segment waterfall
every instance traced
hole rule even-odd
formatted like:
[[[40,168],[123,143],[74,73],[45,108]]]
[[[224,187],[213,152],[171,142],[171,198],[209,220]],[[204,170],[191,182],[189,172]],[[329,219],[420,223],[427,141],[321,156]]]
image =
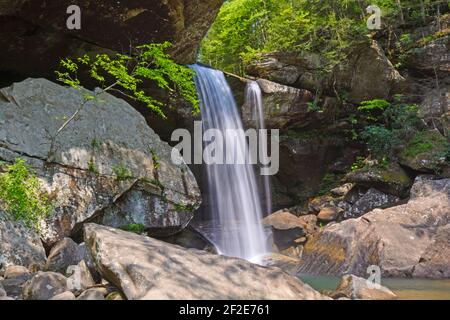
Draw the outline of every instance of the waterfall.
[[[262,218],[261,202],[258,190],[258,185],[254,169],[251,164],[205,164],[208,200],[208,209],[210,213],[213,232],[210,236],[212,241],[223,255],[238,257],[259,263],[259,257],[268,252],[266,236],[261,222]],[[190,66],[196,73],[195,80],[199,97],[204,131],[211,129],[218,129],[225,137],[227,129],[236,129],[243,130],[242,122],[231,90],[222,72],[198,65]],[[232,140],[234,150],[240,154],[248,152],[248,147],[245,137]],[[228,145],[224,153],[229,152]]]
[[[266,129],[265,124],[264,111],[264,107],[262,97],[262,93],[261,89],[259,85],[256,81],[252,81],[247,84],[246,91],[246,104],[250,105],[252,112],[252,120],[256,125],[258,132]],[[264,191],[264,197],[265,207],[264,213],[268,214],[272,214],[272,200],[271,193],[270,178],[267,174],[263,176],[261,176],[262,182],[261,184]],[[260,146],[265,149],[263,150],[264,154],[267,154],[267,140]]]

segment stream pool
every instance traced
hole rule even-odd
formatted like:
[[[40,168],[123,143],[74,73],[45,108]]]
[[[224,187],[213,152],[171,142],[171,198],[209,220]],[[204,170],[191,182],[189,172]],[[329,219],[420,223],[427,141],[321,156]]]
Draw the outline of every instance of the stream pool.
[[[401,300],[450,300],[450,280],[440,280],[418,279],[398,279],[391,278],[382,280],[382,285],[387,287],[393,291]],[[340,281],[341,278],[325,276],[314,276],[303,275],[299,276],[302,281],[308,284],[315,289],[319,291],[336,289]]]

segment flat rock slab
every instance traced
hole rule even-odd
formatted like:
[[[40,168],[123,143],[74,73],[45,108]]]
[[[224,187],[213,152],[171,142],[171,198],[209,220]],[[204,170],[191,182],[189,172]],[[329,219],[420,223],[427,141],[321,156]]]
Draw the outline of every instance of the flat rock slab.
[[[290,276],[277,268],[270,268],[252,264],[244,260],[209,254],[205,252],[192,249],[188,250],[147,237],[95,224],[86,224],[84,228],[86,245],[91,252],[95,262],[103,276],[120,288],[128,299],[236,299],[323,299],[327,298],[300,281],[297,277]]]

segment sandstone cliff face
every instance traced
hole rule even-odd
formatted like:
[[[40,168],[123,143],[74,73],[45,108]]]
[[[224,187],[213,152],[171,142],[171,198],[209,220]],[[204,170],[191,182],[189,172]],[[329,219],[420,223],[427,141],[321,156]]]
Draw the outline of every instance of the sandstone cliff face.
[[[145,43],[169,41],[173,42],[173,54],[178,63],[191,63],[195,62],[199,44],[211,25],[222,3],[220,0],[178,0],[162,1],[156,0],[146,1],[138,0],[116,1],[94,1],[84,0],[76,2],[81,10],[81,30],[69,30],[65,24],[70,15],[66,13],[68,7],[74,3],[68,0],[55,1],[35,0],[5,0],[0,2],[0,44],[3,49],[0,55],[0,70],[14,74],[29,76],[52,76],[59,59],[67,56],[89,52],[104,52],[109,50],[127,53],[130,45],[137,45]]]

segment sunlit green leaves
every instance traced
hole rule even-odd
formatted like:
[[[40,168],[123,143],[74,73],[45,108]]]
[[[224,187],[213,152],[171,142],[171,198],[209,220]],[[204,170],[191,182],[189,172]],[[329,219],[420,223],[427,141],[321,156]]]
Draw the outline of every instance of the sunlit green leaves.
[[[79,57],[75,60],[65,59],[61,61],[61,67],[63,71],[56,71],[57,79],[65,84],[81,90],[81,86],[78,76],[79,69],[85,68],[90,77],[98,82],[103,91],[112,91],[120,93],[127,97],[145,104],[162,118],[167,118],[163,111],[164,103],[148,95],[146,88],[152,85],[164,90],[169,94],[178,94],[192,105],[195,113],[199,112],[199,104],[195,85],[193,80],[194,72],[190,69],[175,62],[165,51],[172,45],[168,42],[156,44],[146,44],[134,48],[131,55],[118,54],[111,56],[104,54],[99,54],[92,58],[86,55]],[[87,96],[84,101],[91,100],[95,97]]]

